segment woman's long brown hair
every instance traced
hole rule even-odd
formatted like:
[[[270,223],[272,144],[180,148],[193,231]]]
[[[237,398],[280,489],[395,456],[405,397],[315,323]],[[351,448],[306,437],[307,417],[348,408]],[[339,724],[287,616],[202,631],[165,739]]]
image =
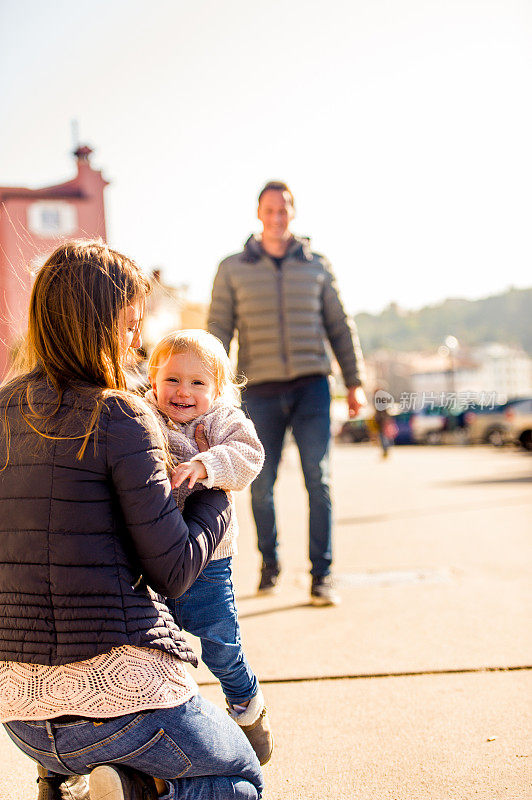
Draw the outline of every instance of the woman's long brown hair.
[[[94,407],[85,431],[79,438],[83,440],[77,458],[82,459],[91,434],[95,431],[105,398],[112,394],[123,394],[125,398],[134,398],[126,390],[126,382],[122,362],[123,355],[119,325],[120,312],[128,306],[144,299],[150,290],[149,282],[132,260],[110,248],[100,240],[66,242],[58,247],[38,272],[31,295],[26,345],[15,377],[8,381],[2,392],[10,392],[9,399],[17,398],[20,411],[31,428],[45,438],[69,438],[48,435],[46,425],[60,407],[64,391],[73,387],[78,393],[94,399]],[[44,379],[57,395],[57,406],[51,413],[44,415],[36,409],[35,391]],[[4,421],[8,441],[7,407]]]

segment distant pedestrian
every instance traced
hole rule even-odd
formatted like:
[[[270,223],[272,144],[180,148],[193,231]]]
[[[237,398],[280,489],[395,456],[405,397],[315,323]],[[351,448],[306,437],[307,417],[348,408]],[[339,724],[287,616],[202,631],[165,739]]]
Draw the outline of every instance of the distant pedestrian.
[[[198,489],[215,487],[230,492],[245,489],[261,470],[265,453],[252,423],[236,405],[238,391],[229,359],[220,341],[204,330],[182,330],[169,334],[156,344],[149,361],[148,372],[152,388],[146,396],[160,418],[166,431],[170,451],[178,465],[172,477],[173,493],[180,510],[184,509],[186,497]],[[270,759],[273,748],[273,738],[262,691],[243,651],[232,582],[232,557],[236,554],[237,524],[234,509],[232,521],[210,562],[185,594],[177,600],[166,599],[177,624],[200,639],[203,661],[220,681],[232,717],[242,728],[263,765]],[[200,451],[197,443],[198,429],[210,447]]]
[[[382,386],[374,393],[374,401],[375,411],[373,417],[373,421],[382,451],[382,456],[386,459],[397,435],[398,431],[397,426],[389,412],[390,405],[394,398]]]
[[[251,487],[252,507],[262,561],[259,591],[266,592],[275,589],[280,571],[273,492],[286,431],[291,429],[298,447],[309,500],[309,556],[311,563],[311,602],[316,605],[331,605],[340,601],[331,581],[332,547],[332,522],[329,484],[330,396],[328,376],[332,368],[327,348],[330,344],[343,373],[350,415],[355,417],[365,400],[359,372],[358,339],[345,314],[331,268],[326,258],[312,251],[309,240],[292,234],[290,226],[295,214],[293,194],[284,182],[272,181],[264,186],[258,197],[258,216],[263,228],[262,235],[249,236],[243,251],[222,260],[214,281],[208,324],[209,331],[222,340],[227,352],[236,330],[238,334],[238,369],[247,379],[243,405],[253,421],[266,453],[264,468]]]

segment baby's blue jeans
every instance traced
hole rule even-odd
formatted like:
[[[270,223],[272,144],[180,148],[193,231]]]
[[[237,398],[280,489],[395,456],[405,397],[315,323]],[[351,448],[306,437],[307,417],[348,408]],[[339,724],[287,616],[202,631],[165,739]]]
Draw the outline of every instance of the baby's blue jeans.
[[[189,590],[176,600],[167,599],[167,604],[178,625],[201,640],[203,661],[220,682],[225,695],[230,703],[251,699],[258,691],[258,681],[243,652],[232,581],[232,559],[230,557],[211,561],[206,567]]]

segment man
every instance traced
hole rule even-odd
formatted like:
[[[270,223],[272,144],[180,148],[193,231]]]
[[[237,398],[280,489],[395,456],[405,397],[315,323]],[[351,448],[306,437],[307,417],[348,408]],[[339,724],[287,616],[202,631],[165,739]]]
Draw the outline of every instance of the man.
[[[314,605],[331,605],[339,602],[330,574],[332,559],[332,525],[329,483],[330,409],[328,340],[339,363],[347,389],[350,416],[355,416],[365,400],[359,374],[358,341],[347,320],[329,264],[324,257],[311,251],[308,239],[294,236],[289,229],[295,213],[293,196],[286,183],[271,180],[259,193],[258,216],[263,228],[262,236],[249,236],[243,251],[222,260],[214,281],[208,326],[210,332],[220,338],[228,351],[235,329],[238,333],[238,370],[248,378],[244,401],[245,409],[254,423],[267,455],[263,469],[251,486],[252,506],[262,563],[259,591],[266,592],[275,589],[280,571],[277,549],[277,531],[273,494],[286,429],[291,427],[299,452],[309,500],[309,555],[312,567],[311,598]]]

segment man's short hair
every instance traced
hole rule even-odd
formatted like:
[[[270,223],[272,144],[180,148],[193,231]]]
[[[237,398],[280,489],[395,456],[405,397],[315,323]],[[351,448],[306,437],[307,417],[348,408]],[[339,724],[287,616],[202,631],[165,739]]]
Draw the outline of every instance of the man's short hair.
[[[276,180],[271,180],[266,183],[260,192],[258,198],[258,203],[260,204],[261,199],[266,192],[271,190],[278,191],[284,193],[285,191],[289,195],[292,207],[295,207],[293,194],[286,183],[282,181]]]

